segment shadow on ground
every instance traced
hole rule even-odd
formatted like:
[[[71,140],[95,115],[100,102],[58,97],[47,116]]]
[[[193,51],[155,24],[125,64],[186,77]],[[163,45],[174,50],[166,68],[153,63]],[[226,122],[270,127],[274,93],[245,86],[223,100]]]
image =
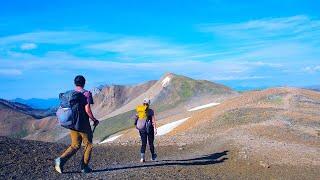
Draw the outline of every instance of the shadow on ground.
[[[224,151],[222,152],[216,153],[192,159],[176,160],[164,160],[141,164],[130,164],[122,166],[112,167],[107,168],[93,171],[95,172],[112,171],[134,169],[150,167],[154,167],[173,166],[180,166],[207,165],[211,165],[215,164],[222,163],[228,159],[226,156],[228,155],[228,151]]]

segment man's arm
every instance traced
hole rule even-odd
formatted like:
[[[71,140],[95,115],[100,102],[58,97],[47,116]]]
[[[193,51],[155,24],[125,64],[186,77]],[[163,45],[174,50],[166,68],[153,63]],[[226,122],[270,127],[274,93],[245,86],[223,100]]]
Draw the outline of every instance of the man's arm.
[[[85,106],[85,110],[89,117],[94,123],[94,125],[98,125],[99,123],[99,122],[94,116],[91,110],[91,108],[90,104],[88,104]]]

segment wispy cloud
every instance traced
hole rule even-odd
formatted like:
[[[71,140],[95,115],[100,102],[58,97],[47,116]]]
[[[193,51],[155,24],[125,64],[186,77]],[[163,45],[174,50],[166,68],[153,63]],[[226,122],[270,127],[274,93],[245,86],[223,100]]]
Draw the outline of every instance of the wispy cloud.
[[[122,72],[130,74],[139,74],[139,72],[160,74],[167,71],[183,74],[190,74],[202,79],[217,80],[232,80],[239,79],[237,80],[252,79],[261,79],[266,77],[255,70],[258,68],[277,69],[282,68],[282,64],[271,63],[259,61],[225,61],[223,60],[219,61],[205,62],[189,60],[182,61],[160,62],[141,62],[137,63],[133,62],[117,62],[109,60],[99,60],[92,58],[89,59],[76,57],[70,54],[59,52],[53,52],[41,57],[27,55],[23,58],[24,54],[20,54],[19,59],[29,59],[28,61],[17,61],[7,60],[2,63],[0,67],[5,68],[17,68],[22,71],[30,72],[35,72],[47,69],[51,71],[58,71],[62,70],[71,72],[75,72],[84,70],[89,72],[100,71],[106,71],[112,74],[112,72]]]
[[[148,60],[154,60],[154,58],[161,58],[165,57],[170,59],[174,57],[183,56],[188,57],[186,56],[191,55],[191,50],[181,45],[175,45],[174,43],[170,43],[156,38],[132,37],[122,37],[121,38],[105,42],[93,44],[86,47],[93,50],[105,51],[104,52],[116,53],[120,55],[125,57],[138,58],[146,58],[144,57],[151,58]]]
[[[253,76],[214,76],[210,78],[210,80],[217,81],[223,81],[238,80],[253,80],[266,79],[271,77],[269,76],[257,76],[251,75]]]
[[[215,38],[221,39],[221,43],[225,45],[226,49],[236,50],[240,47],[246,49],[241,52],[241,56],[248,58],[262,58],[275,59],[285,61],[291,58],[305,58],[311,55],[311,56],[320,55],[319,44],[320,46],[320,20],[303,15],[288,17],[280,18],[267,18],[236,23],[214,24],[202,24],[197,27],[199,31],[212,34]]]
[[[18,69],[0,69],[0,75],[7,76],[17,76],[22,75],[22,71]]]
[[[38,46],[34,43],[24,43],[20,46],[21,50],[30,50],[38,48],[36,47]]]
[[[306,16],[296,16],[284,18],[270,18],[238,23],[212,24],[200,24],[200,32],[211,34],[215,37],[200,44],[184,43],[171,41],[165,38],[154,36],[144,37],[94,32],[50,31],[27,33],[5,37],[0,37],[0,64],[1,74],[12,75],[26,74],[30,76],[36,73],[50,74],[55,77],[56,73],[72,75],[81,72],[95,75],[93,79],[99,79],[100,82],[109,77],[104,76],[117,74],[123,77],[124,81],[131,77],[141,81],[146,75],[158,75],[168,71],[190,76],[196,78],[217,81],[240,81],[244,82],[255,81],[261,84],[268,82],[272,85],[279,81],[283,84],[287,83],[286,79],[300,77],[300,84],[305,83],[301,79],[308,73],[312,75],[314,80],[320,74],[318,59],[320,58],[319,39],[310,38],[319,36],[320,30],[319,20],[310,18]],[[37,46],[41,47],[47,45],[53,45],[54,48],[37,54],[33,51],[41,51]],[[26,49],[37,48],[32,51],[21,51],[21,44],[34,43],[36,48],[29,44]],[[64,48],[72,46],[72,50]],[[110,80],[120,79],[115,77]],[[102,56],[106,54],[111,56]],[[96,57],[101,54],[101,57]]]
[[[310,66],[303,68],[303,71],[310,73],[313,73],[320,72],[320,65],[317,65],[312,67]]]
[[[21,42],[46,43],[44,44],[75,44],[93,42],[109,39],[113,38],[117,35],[113,34],[103,33],[96,32],[78,31],[39,31],[37,32],[30,32],[21,34],[6,36],[4,37],[0,37],[0,45],[4,45],[13,44]]]
[[[159,37],[144,37],[107,33],[84,31],[85,32],[77,31],[41,31],[37,32],[33,32],[14,35],[4,37],[0,37],[0,50],[5,51],[6,49],[6,53],[11,53],[16,50],[17,44],[21,50],[29,50],[37,48],[37,46],[42,44],[49,45],[54,45],[54,47],[65,46],[71,46],[79,52],[80,51],[86,53],[90,56],[95,56],[97,52],[111,55],[119,61],[137,61],[141,62],[148,61],[167,61],[181,59],[179,60],[192,59],[198,59],[206,57],[214,56],[214,52],[208,53],[195,45],[181,44],[171,42]]]
[[[282,18],[268,18],[255,20],[244,22],[237,23],[217,24],[205,24],[199,25],[199,30],[203,32],[207,32],[212,33],[215,35],[222,35],[226,36],[230,38],[242,39],[246,39],[266,40],[274,40],[273,37],[289,39],[312,38],[316,33],[318,38],[320,34],[320,20],[314,19],[304,15],[295,16]]]
[[[299,15],[297,16],[278,18],[267,18],[235,23],[213,24],[208,23],[199,25],[197,27],[199,31],[211,34],[216,39],[218,39],[220,44],[224,46],[224,50],[229,51],[235,51],[240,53],[230,56],[230,61],[260,61],[272,63],[278,63],[282,64],[284,71],[292,73],[302,72],[299,66],[305,64],[309,64],[309,66],[313,66],[320,57],[320,20],[304,15]]]

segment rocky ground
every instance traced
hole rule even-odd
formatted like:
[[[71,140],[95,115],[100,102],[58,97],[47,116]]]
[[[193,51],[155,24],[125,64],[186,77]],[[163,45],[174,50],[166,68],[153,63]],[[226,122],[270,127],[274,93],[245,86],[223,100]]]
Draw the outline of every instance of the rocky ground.
[[[139,146],[117,146],[113,145],[107,146],[96,146],[94,149],[91,164],[95,171],[90,174],[81,174],[79,169],[81,153],[80,151],[65,165],[65,174],[59,174],[54,171],[53,165],[53,161],[66,147],[66,145],[61,144],[24,140],[12,139],[4,137],[0,137],[0,179],[320,179],[319,166],[295,165],[290,165],[278,164],[269,166],[255,159],[244,160],[240,158],[241,152],[238,148],[230,144],[224,144],[220,142],[212,143],[207,142],[206,144],[211,146],[211,154],[202,150],[204,145],[196,145],[180,147],[176,146],[165,146],[157,147],[159,158],[156,162],[139,163]]]

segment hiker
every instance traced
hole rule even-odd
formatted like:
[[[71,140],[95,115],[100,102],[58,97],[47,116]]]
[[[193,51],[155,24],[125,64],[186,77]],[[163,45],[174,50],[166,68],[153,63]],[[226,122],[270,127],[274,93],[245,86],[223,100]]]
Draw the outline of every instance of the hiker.
[[[60,173],[63,173],[63,167],[67,160],[75,154],[80,149],[82,142],[84,145],[84,153],[82,157],[81,164],[81,172],[86,173],[93,172],[89,165],[92,149],[92,143],[93,133],[90,126],[89,117],[94,123],[95,128],[99,123],[99,122],[94,116],[89,105],[93,104],[93,100],[91,92],[84,89],[85,83],[85,77],[79,75],[74,78],[75,89],[59,95],[60,103],[60,107],[57,112],[57,116],[62,126],[70,129],[71,144],[64,152],[59,158],[55,159],[55,170]],[[70,109],[70,114],[66,113]],[[68,103],[70,105],[64,105]],[[68,118],[64,117],[68,116]]]
[[[142,141],[140,153],[141,153],[141,157],[140,161],[141,163],[145,162],[145,154],[147,142],[148,141],[149,146],[153,162],[154,161],[155,161],[157,157],[157,154],[155,153],[154,142],[155,135],[157,134],[156,123],[155,115],[154,111],[150,108],[150,100],[148,99],[144,99],[143,104],[144,105],[141,105],[137,106],[136,110],[137,112],[136,119],[135,123],[136,127],[139,131],[140,136]]]

